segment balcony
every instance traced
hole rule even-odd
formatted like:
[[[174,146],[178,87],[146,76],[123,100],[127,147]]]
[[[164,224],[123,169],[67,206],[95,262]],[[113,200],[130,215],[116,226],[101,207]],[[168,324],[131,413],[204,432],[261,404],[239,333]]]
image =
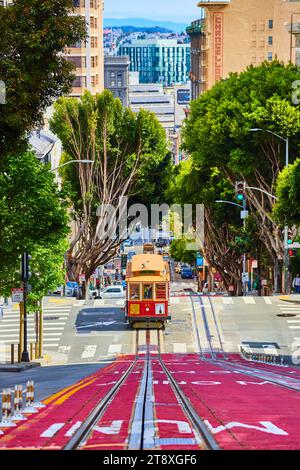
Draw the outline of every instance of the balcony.
[[[198,0],[198,7],[203,7],[208,6],[206,7],[213,6],[225,6],[230,4],[231,2],[231,0]]]

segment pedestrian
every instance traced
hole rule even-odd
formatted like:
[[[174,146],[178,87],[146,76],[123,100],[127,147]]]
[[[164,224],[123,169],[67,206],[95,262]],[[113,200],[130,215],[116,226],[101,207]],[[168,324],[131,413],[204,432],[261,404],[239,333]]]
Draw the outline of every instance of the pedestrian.
[[[0,304],[0,321],[3,317],[4,311],[2,306]]]
[[[300,294],[300,274],[297,274],[294,280],[293,281],[293,285],[294,293],[296,294]]]

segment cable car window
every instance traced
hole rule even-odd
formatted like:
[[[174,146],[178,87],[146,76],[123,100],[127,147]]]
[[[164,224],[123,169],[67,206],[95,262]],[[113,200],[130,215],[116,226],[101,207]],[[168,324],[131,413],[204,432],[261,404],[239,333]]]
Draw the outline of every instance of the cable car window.
[[[151,284],[144,284],[143,287],[143,299],[148,300],[153,300],[153,285]]]
[[[140,288],[139,284],[131,284],[130,287],[130,299],[133,300],[139,300],[140,298]]]
[[[163,300],[161,299],[166,299],[166,284],[156,284],[156,299]]]

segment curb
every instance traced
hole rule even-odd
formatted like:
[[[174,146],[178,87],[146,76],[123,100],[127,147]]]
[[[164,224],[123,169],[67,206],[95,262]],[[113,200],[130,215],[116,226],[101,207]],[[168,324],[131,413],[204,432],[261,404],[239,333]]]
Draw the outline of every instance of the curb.
[[[0,372],[4,372],[17,373],[25,371],[31,369],[36,368],[41,366],[41,364],[39,363],[33,362],[31,363],[11,364],[1,364],[0,367]]]
[[[295,303],[300,304],[300,297],[299,300],[293,299],[290,299],[292,298],[285,296],[281,296],[283,297],[279,297],[279,300],[291,303]]]

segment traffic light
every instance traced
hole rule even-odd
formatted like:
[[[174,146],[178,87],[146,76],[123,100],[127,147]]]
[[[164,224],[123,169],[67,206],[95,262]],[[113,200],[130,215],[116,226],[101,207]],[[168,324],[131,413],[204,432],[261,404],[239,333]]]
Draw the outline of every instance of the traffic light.
[[[127,265],[127,254],[122,254],[121,257],[121,269],[124,270],[126,269]]]
[[[289,249],[288,252],[290,258],[293,258],[297,256],[297,250],[293,249]]]
[[[240,182],[236,182],[235,188],[236,196],[239,201],[244,201],[246,198],[246,183],[243,181],[238,181]]]
[[[30,270],[30,263],[31,257],[26,250],[23,254],[22,256],[21,267],[21,280],[24,282],[26,282],[31,278],[32,274]]]
[[[288,238],[287,242],[289,246],[293,244],[293,233],[292,229],[289,229],[288,232]]]

